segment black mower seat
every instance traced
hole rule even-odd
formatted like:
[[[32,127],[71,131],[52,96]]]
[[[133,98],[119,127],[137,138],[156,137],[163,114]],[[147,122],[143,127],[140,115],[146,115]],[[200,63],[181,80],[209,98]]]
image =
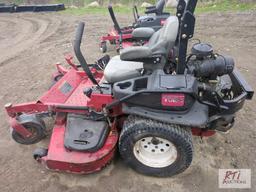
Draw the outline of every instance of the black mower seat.
[[[141,60],[145,58],[149,58],[154,56],[155,55],[160,55],[165,57],[168,55],[169,51],[174,45],[178,34],[179,22],[177,17],[175,16],[170,16],[166,21],[163,27],[158,31],[153,34],[149,40],[148,43],[143,46],[139,46],[129,47],[120,51],[120,56],[121,60],[126,61],[136,61]]]
[[[178,18],[175,16],[170,16],[167,20],[162,29],[154,33],[149,40],[148,44],[143,46],[139,46],[129,47],[120,51],[120,56],[116,56],[111,59],[107,65],[104,71],[104,75],[105,79],[108,83],[113,83],[133,78],[140,76],[143,68],[143,59],[149,59],[156,55],[160,55],[167,58],[169,51],[174,45],[177,37],[179,24]]]
[[[165,0],[159,0],[156,4],[156,6],[147,7],[146,9],[147,9],[145,12],[145,14],[153,14],[160,15],[164,12],[163,11],[165,4]]]

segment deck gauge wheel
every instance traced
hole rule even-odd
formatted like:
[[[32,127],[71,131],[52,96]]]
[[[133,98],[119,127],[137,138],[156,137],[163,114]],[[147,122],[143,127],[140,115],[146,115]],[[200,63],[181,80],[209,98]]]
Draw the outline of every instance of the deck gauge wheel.
[[[24,137],[12,128],[11,129],[11,134],[13,139],[18,143],[27,145],[34,144],[40,141],[46,136],[45,131],[46,130],[44,121],[40,118],[35,115],[20,115],[17,119],[20,124],[25,127],[28,131],[32,133],[33,134],[29,137]]]

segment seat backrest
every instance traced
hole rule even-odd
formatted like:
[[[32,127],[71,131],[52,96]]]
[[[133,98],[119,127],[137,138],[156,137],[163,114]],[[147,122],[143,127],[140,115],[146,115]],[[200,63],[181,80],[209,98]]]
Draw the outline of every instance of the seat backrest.
[[[167,41],[175,42],[175,41],[177,37],[178,32],[179,24],[178,18],[175,16],[170,16],[166,21],[162,29],[161,28],[160,36],[159,38],[164,40]]]
[[[179,26],[179,22],[177,17],[175,16],[170,16],[166,21],[163,27],[152,36],[149,41],[147,46],[150,48],[153,53],[155,52],[162,47],[166,49],[171,48],[174,46],[178,33]]]
[[[165,4],[165,0],[159,0],[156,4],[156,14],[159,15],[163,13],[163,11]]]
[[[176,38],[177,38],[179,26],[179,21],[177,17],[175,16],[170,16],[166,21],[163,27],[158,31],[153,34],[148,43],[143,46],[139,46],[129,47],[124,49],[120,51],[120,58],[123,60],[132,61],[136,61],[153,57],[155,55],[160,55],[166,57],[169,53],[170,49],[175,45]]]

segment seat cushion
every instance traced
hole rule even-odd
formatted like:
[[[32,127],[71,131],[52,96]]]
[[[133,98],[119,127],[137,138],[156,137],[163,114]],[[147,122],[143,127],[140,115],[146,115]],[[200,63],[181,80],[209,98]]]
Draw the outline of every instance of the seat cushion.
[[[151,28],[147,27],[142,27],[134,29],[132,33],[132,37],[136,39],[149,39],[155,32],[155,30]]]
[[[107,65],[104,71],[104,76],[105,80],[109,83],[113,83],[121,81],[128,79],[137,77],[141,75],[140,70],[143,69],[143,63],[141,62],[126,61],[122,61],[120,58],[120,56],[116,56],[112,58]]]

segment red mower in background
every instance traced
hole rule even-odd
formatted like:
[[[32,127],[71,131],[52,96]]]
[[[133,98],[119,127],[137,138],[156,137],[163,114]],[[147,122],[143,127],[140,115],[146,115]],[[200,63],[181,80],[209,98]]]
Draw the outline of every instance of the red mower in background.
[[[159,30],[163,25],[165,21],[170,15],[170,13],[163,12],[165,4],[165,0],[159,0],[155,6],[147,7],[145,12],[146,16],[139,16],[138,11],[136,6],[134,6],[133,11],[134,18],[135,22],[130,26],[121,28],[117,20],[111,5],[108,8],[111,18],[114,24],[114,28],[110,30],[106,36],[102,36],[100,41],[100,49],[104,54],[107,50],[107,43],[108,41],[111,45],[115,45],[118,53],[120,49],[126,48],[132,46],[137,46],[145,44],[149,39],[154,32]],[[186,4],[184,0],[180,0],[177,9],[177,16],[180,18],[183,13],[185,5]],[[144,31],[142,30],[145,28],[151,28]],[[141,29],[138,32],[139,27]]]
[[[247,99],[252,99],[254,92],[234,66],[234,61],[231,57],[215,54],[210,44],[202,43],[193,44],[191,54],[187,54],[188,40],[193,37],[195,24],[194,10],[196,6],[197,0],[189,0],[180,21],[177,16],[170,16],[160,30],[152,35],[147,46],[137,46],[121,50],[120,56],[115,56],[110,61],[107,55],[94,64],[88,65],[81,52],[80,47],[85,23],[80,23],[77,30],[74,46],[74,52],[81,66],[75,65],[70,58],[66,58],[71,67],[67,70],[58,64],[53,78],[54,82],[50,89],[41,97],[37,101],[15,105],[7,104],[5,108],[10,120],[13,140],[21,144],[34,144],[46,137],[46,130],[44,118],[49,116],[55,118],[54,124],[48,149],[36,149],[33,155],[36,160],[44,165],[49,169],[82,174],[95,172],[100,170],[111,162],[118,147],[120,155],[129,166],[140,173],[153,176],[166,177],[181,173],[189,167],[193,158],[193,148],[192,135],[201,136],[211,136],[217,131],[225,132],[233,127],[235,120],[235,115],[243,106]],[[177,63],[169,63],[167,58],[171,49],[178,50],[177,57],[173,59]]]

